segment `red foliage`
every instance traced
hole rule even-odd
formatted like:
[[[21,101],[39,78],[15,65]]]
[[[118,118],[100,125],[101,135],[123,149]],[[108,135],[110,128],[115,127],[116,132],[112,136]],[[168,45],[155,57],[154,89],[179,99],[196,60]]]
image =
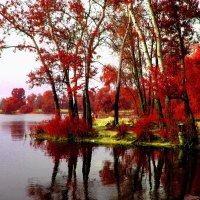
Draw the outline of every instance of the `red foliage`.
[[[152,134],[151,130],[155,124],[155,121],[153,117],[151,116],[145,116],[147,117],[143,117],[143,118],[138,120],[135,124],[132,130],[133,130],[133,131],[136,135],[137,138],[141,140],[150,141],[151,141],[151,140],[153,136],[153,132]]]
[[[111,111],[113,108],[113,103],[111,97],[110,91],[110,87],[104,87],[100,89],[97,94],[95,100],[95,109],[96,111],[100,111],[100,110],[105,112],[108,113],[106,112],[111,112]]]
[[[82,13],[85,9],[84,8],[81,4],[82,3],[78,1],[76,2],[70,3],[70,10],[73,11],[78,14]]]
[[[123,121],[118,128],[117,133],[118,134],[115,136],[120,137],[126,136],[125,135],[127,132],[129,128],[128,125],[126,125]]]
[[[36,102],[37,98],[36,94],[33,93],[29,95],[26,97],[27,104],[34,108],[36,108]]]
[[[188,93],[190,100],[192,109],[195,115],[198,116],[200,113],[200,106],[199,108],[200,102],[200,96],[199,89],[200,81],[199,83],[200,65],[200,45],[197,45],[197,46],[194,53],[191,55],[186,57],[185,61],[186,65],[186,73],[187,83]]]
[[[104,85],[106,86],[110,86],[110,84],[116,84],[117,80],[117,71],[113,66],[109,65],[105,65],[102,70],[102,74],[103,73],[101,77],[100,78],[103,83],[104,81]]]
[[[44,121],[35,126],[31,127],[31,132],[38,133],[43,133],[43,132],[50,136],[61,137],[69,137],[67,138],[75,137],[80,138],[78,137],[83,137],[87,135],[88,135],[91,130],[88,125],[85,121],[84,119],[75,119],[72,121],[67,117],[64,119],[59,118],[61,117],[56,117],[52,119],[47,121]]]
[[[48,90],[49,91],[45,91],[43,95],[44,104],[42,106],[42,111],[45,113],[53,113],[55,111],[54,102],[53,95],[52,91]]]
[[[103,184],[103,185],[107,185],[114,184],[115,182],[115,174],[113,168],[111,166],[111,162],[109,161],[105,161],[104,164],[103,169],[99,171],[99,175]]]
[[[23,114],[27,113],[31,113],[33,111],[33,107],[27,104],[28,105],[22,105],[24,106],[20,107],[20,111],[19,109],[20,113],[25,113]]]
[[[133,92],[131,88],[129,87],[121,87],[120,92],[119,107],[122,110],[128,110],[132,108],[133,108],[134,100],[132,92]]]
[[[44,104],[44,100],[42,95],[40,94],[38,94],[36,99],[35,102],[35,109],[42,109],[42,105]]]
[[[18,100],[14,97],[9,97],[5,99],[3,99],[2,104],[2,109],[3,113],[10,114],[16,111],[18,107],[16,103]]]
[[[42,111],[45,113],[53,113],[55,109],[54,106],[54,104],[43,104],[42,107]]]
[[[11,93],[14,98],[16,98],[17,101],[15,102],[16,106],[16,109],[18,109],[22,106],[25,105],[25,90],[22,88],[14,88]]]

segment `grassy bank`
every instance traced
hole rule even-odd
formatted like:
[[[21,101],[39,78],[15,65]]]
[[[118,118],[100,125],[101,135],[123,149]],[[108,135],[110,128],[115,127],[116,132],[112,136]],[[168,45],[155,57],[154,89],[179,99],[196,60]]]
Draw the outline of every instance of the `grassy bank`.
[[[117,137],[117,130],[115,129],[108,129],[107,126],[113,122],[113,117],[109,117],[107,118],[96,119],[94,123],[93,128],[95,130],[94,133],[90,134],[90,136],[85,138],[78,138],[80,139],[74,138],[70,138],[70,139],[63,137],[51,137],[47,135],[43,134],[32,135],[32,137],[42,140],[46,139],[48,140],[62,142],[68,142],[87,143],[91,143],[96,145],[113,146],[117,145],[126,146],[146,146],[150,147],[171,148],[175,148],[179,146],[178,144],[174,144],[170,142],[164,142],[159,136],[155,139],[150,142],[142,141],[138,141],[135,134],[131,131],[127,131],[123,136],[119,137]],[[131,126],[135,119],[125,118],[123,118],[119,120],[122,124],[122,121],[127,125]]]

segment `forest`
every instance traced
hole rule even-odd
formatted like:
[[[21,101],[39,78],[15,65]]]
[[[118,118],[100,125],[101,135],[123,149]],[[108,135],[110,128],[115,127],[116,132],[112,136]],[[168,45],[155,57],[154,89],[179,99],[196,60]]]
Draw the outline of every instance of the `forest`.
[[[40,67],[31,71],[28,75],[27,83],[32,87],[39,87],[43,85],[49,85],[51,89],[40,96],[46,99],[43,107],[51,106],[45,109],[49,112],[54,110],[56,123],[61,125],[60,136],[71,137],[75,129],[76,134],[81,130],[86,129],[79,136],[90,130],[94,123],[94,113],[98,116],[99,111],[109,114],[112,110],[113,121],[111,125],[113,129],[118,128],[119,134],[123,134],[129,128],[124,123],[120,124],[120,111],[125,110],[130,113],[130,118],[138,118],[131,126],[140,138],[150,139],[152,133],[149,129],[158,129],[161,137],[171,141],[178,132],[178,123],[187,136],[188,140],[194,144],[198,144],[198,132],[195,119],[198,119],[200,112],[199,76],[200,70],[200,45],[199,41],[200,35],[200,2],[196,0],[142,0],[43,0],[39,1],[33,0],[8,0],[0,4],[0,29],[2,33],[0,37],[0,47],[1,51],[12,47],[14,51],[28,51],[35,56],[40,63]],[[4,112],[11,112],[20,108],[22,113],[31,112],[35,109],[42,109],[32,103],[37,96],[33,94],[25,98],[23,88],[14,88],[10,96],[2,101],[2,108]],[[100,62],[101,52],[106,46],[112,53],[113,59],[117,59],[118,63],[116,66],[108,62],[102,66]],[[10,44],[8,38],[12,35],[16,35],[22,39],[16,44]],[[68,117],[64,120],[60,117],[62,108],[68,108]],[[67,122],[71,127],[63,127]],[[96,86],[92,80],[98,80]],[[15,105],[12,109],[10,105]]]

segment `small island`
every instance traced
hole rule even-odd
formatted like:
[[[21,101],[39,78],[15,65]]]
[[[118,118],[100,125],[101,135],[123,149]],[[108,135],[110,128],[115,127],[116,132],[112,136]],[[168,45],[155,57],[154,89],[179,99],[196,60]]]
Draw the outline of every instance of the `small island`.
[[[177,133],[174,133],[173,137],[169,138],[162,135],[163,130],[159,129],[155,123],[143,124],[142,124],[140,119],[134,118],[121,118],[119,122],[120,122],[118,127],[113,127],[113,117],[95,118],[91,129],[82,121],[78,120],[78,124],[76,124],[76,130],[69,135],[69,130],[65,134],[60,132],[65,127],[61,127],[63,125],[60,121],[64,122],[65,126],[67,118],[63,120],[59,118],[55,118],[48,121],[42,122],[36,126],[32,127],[31,132],[31,137],[40,140],[47,140],[61,142],[73,143],[90,144],[108,146],[121,146],[130,147],[141,146],[161,148],[192,148],[199,149],[198,143],[193,143],[194,140],[191,140],[184,132],[184,124],[177,124]],[[200,123],[196,122],[196,123],[199,128]],[[47,128],[50,126],[52,128]],[[60,129],[58,127],[60,126]]]

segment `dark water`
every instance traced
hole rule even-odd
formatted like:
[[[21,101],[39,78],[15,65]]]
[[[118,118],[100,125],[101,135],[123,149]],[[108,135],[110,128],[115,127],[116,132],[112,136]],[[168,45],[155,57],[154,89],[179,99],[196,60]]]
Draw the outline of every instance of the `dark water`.
[[[200,199],[200,154],[197,152],[185,152],[178,150],[168,151],[170,150],[142,149],[137,148],[127,149],[118,147],[112,148],[81,145],[68,145],[64,143],[42,142],[38,142],[24,135],[29,132],[29,127],[36,122],[42,120],[51,118],[51,115],[0,115],[0,200],[22,200],[26,199],[43,200],[58,200],[62,199],[87,200],[127,200],[131,199],[138,200],[182,199],[191,200]]]

